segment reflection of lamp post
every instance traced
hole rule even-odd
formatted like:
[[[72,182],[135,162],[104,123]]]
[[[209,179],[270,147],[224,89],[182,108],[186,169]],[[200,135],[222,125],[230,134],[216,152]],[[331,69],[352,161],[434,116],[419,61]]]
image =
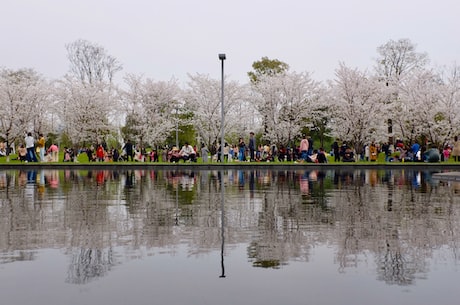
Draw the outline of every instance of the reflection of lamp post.
[[[224,222],[225,218],[224,207],[225,198],[224,193],[225,193],[224,174],[224,170],[222,169],[220,170],[221,188],[221,273],[220,278],[226,278],[225,274],[224,257],[224,227],[225,223]],[[223,161],[223,150],[221,156]]]
[[[178,224],[178,205],[179,207],[178,201],[178,197],[179,187],[177,184],[176,189],[176,208],[175,223],[176,227]]]
[[[224,54],[219,54],[219,58],[221,61],[221,149],[221,153],[220,155],[222,164],[224,161],[224,111],[224,60],[226,59],[226,55]]]

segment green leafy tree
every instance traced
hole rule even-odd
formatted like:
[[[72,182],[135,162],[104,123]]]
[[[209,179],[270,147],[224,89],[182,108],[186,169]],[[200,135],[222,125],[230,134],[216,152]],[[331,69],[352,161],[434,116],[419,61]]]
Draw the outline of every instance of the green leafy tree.
[[[253,71],[248,72],[249,79],[253,84],[257,82],[262,75],[269,76],[273,76],[287,72],[289,69],[289,65],[277,59],[270,59],[267,57],[262,57],[261,61],[255,61],[252,65]]]

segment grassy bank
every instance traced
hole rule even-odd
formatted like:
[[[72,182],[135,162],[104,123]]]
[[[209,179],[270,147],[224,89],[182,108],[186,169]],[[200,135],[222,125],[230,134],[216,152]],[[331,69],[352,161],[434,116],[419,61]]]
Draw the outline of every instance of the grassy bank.
[[[350,165],[354,164],[367,165],[401,164],[405,164],[402,162],[385,162],[385,157],[383,153],[380,153],[377,161],[373,162],[361,160],[355,163],[335,162],[333,156],[328,156],[328,164],[341,165]],[[108,165],[112,164],[116,165],[125,164],[142,164],[144,163],[135,161],[113,162],[90,162],[86,154],[82,153],[77,156],[77,164],[104,164]],[[251,164],[252,165],[259,164],[268,165],[270,164],[275,165],[290,164],[294,164],[293,160],[289,162],[275,160],[274,162],[239,162],[235,160],[229,164],[239,165],[238,164],[242,166]],[[9,164],[13,165],[27,164],[24,162],[19,161],[16,154],[13,154],[8,157],[2,156],[0,158],[0,164]],[[60,152],[58,162],[54,162],[51,164],[68,164],[74,162],[64,162],[64,153]],[[457,164],[460,165],[460,162],[455,162],[452,158],[447,161],[436,163],[446,165],[450,164],[453,165]],[[164,162],[160,161],[153,164],[169,165],[173,163]],[[201,158],[198,158],[197,164],[204,164]],[[217,164],[214,162],[209,162],[205,164]],[[182,164],[185,162],[182,161],[178,164]],[[410,165],[415,163],[409,162]],[[305,164],[312,164],[310,163],[302,163]],[[146,162],[152,164],[154,163]]]

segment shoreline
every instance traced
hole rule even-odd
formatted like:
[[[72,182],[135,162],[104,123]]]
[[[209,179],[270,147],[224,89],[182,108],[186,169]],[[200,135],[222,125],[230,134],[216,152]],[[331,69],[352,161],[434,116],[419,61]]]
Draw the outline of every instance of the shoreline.
[[[283,170],[324,170],[341,169],[345,170],[366,169],[373,169],[382,170],[393,169],[397,170],[401,169],[422,170],[456,170],[460,171],[460,163],[429,163],[417,162],[411,163],[407,162],[403,163],[380,163],[376,164],[366,163],[326,163],[322,164],[314,163],[305,163],[301,164],[297,163],[267,163],[263,162],[259,163],[255,162],[247,163],[147,163],[96,163],[16,163],[10,164],[6,163],[0,164],[0,170],[31,169],[49,169],[80,170],[85,169],[124,170],[128,169],[145,170],[205,170],[240,169],[245,170],[260,169]]]

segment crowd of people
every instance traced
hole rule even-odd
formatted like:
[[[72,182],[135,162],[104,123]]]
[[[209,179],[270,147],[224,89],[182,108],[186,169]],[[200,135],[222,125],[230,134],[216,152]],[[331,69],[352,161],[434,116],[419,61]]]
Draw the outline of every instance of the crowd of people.
[[[437,147],[428,143],[421,144],[417,141],[410,143],[405,143],[400,139],[396,139],[394,144],[387,142],[383,143],[383,144],[372,142],[364,146],[363,149],[355,159],[357,161],[361,160],[373,162],[377,161],[380,154],[383,154],[384,160],[386,162],[436,162],[447,161],[452,158],[455,161],[460,161],[460,140],[455,135],[453,143],[447,143],[440,149]],[[336,142],[334,142],[334,152],[337,151],[337,157],[340,158],[343,154],[344,149],[341,146],[340,151]]]
[[[90,162],[119,162],[123,161],[142,162],[170,162],[174,163],[183,162],[197,162],[200,156],[203,163],[214,162],[221,162],[223,157],[224,162],[269,162],[324,163],[328,163],[328,154],[322,147],[314,149],[312,137],[303,134],[299,145],[292,147],[278,146],[267,143],[257,145],[254,133],[250,132],[246,143],[244,138],[240,137],[237,144],[231,144],[225,143],[222,149],[220,143],[214,143],[209,149],[203,142],[200,149],[185,142],[180,149],[176,146],[166,146],[159,152],[155,149],[151,149],[147,152],[143,147],[137,147],[129,138],[120,149],[114,148],[109,148],[104,143],[81,149],[77,152],[70,148],[64,146],[64,153],[63,162],[74,162],[79,154],[85,153]],[[361,151],[357,151],[344,140],[340,145],[338,140],[334,141],[329,154],[335,162],[377,161],[379,155],[383,154],[385,162],[433,162],[446,161],[451,158],[455,161],[460,161],[460,140],[456,135],[451,143],[445,145],[442,150],[430,146],[425,142],[423,146],[416,141],[410,144],[405,143],[398,138],[393,145],[387,142],[382,144],[373,142],[364,145]],[[17,159],[23,162],[59,162],[59,147],[54,143],[46,147],[46,140],[41,132],[36,140],[30,131],[24,138],[23,143],[16,149]],[[5,143],[0,143],[0,157],[8,155]]]
[[[277,162],[291,161],[299,163],[307,162],[308,163],[327,163],[327,154],[323,148],[313,149],[313,139],[304,135],[302,140],[299,146],[293,148],[289,147],[272,145],[268,143],[257,145],[254,133],[250,132],[247,145],[243,137],[240,137],[236,145],[225,143],[223,149],[221,149],[219,143],[215,144],[209,149],[202,143],[201,154],[203,162],[208,162],[210,157],[212,162],[221,162],[222,154],[225,162]]]
[[[59,154],[59,149],[57,145],[53,143],[46,149],[45,145],[46,141],[44,135],[40,133],[38,138],[36,141],[31,132],[28,132],[24,139],[24,143],[19,145],[16,151],[17,156],[17,160],[24,162],[58,162]],[[5,147],[3,142],[3,147]],[[6,154],[6,147],[5,152],[6,156]]]

